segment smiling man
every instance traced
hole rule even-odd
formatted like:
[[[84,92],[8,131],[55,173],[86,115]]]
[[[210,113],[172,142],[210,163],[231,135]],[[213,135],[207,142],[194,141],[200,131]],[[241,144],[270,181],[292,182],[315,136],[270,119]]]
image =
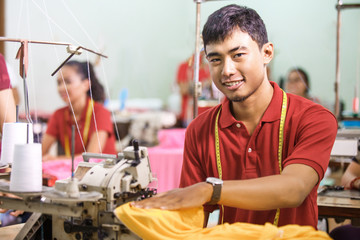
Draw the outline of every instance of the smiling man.
[[[202,114],[192,121],[187,130],[184,151],[184,158],[180,188],[134,204],[135,206],[145,208],[180,209],[204,205],[205,216],[220,205],[221,212],[220,222],[246,222],[260,224],[270,222],[280,226],[288,224],[310,225],[316,228],[318,215],[317,204],[317,187],[325,172],[337,131],[337,123],[335,117],[325,108],[306,99],[290,94],[285,94],[276,83],[269,81],[266,72],[266,66],[272,59],[274,52],[273,44],[268,41],[265,25],[259,15],[252,9],[235,5],[229,5],[218,10],[209,17],[203,29],[203,40],[213,82],[227,98],[223,103]]]

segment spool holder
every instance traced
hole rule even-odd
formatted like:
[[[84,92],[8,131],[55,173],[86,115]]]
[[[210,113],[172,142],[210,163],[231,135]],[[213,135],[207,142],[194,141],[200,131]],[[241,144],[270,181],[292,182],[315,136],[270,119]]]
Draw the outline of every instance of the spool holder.
[[[193,119],[194,117],[195,119],[198,114],[198,98],[201,94],[202,90],[202,86],[200,81],[199,83],[199,78],[200,58],[200,51],[201,53],[200,46],[201,37],[200,35],[201,5],[202,2],[217,1],[215,0],[193,0],[196,4],[196,21],[195,38],[195,42],[194,69],[194,73],[193,84],[194,88],[193,99]]]
[[[20,59],[20,65],[21,67],[20,74],[23,79],[24,91],[25,114],[27,122],[32,123],[32,120],[30,114],[29,105],[28,88],[26,80],[26,72],[27,66],[24,65],[28,62],[27,55],[28,57],[28,48],[23,46],[29,43],[33,44],[58,45],[67,46],[67,52],[72,54],[51,74],[51,76],[55,75],[66,62],[70,60],[72,56],[81,54],[83,50],[93,53],[101,57],[108,58],[107,56],[103,54],[82,46],[75,47],[75,46],[69,43],[65,42],[42,41],[32,40],[21,39],[9,38],[0,36],[0,41],[13,42],[18,42],[22,44],[18,52],[22,51],[22,55],[24,59]]]
[[[341,11],[347,9],[349,9],[360,8],[360,4],[343,4],[343,0],[338,0],[338,4],[335,6],[337,10],[337,22],[336,43],[336,66],[335,87],[334,85],[335,93],[335,116],[338,120],[341,116],[340,111],[340,95],[339,91],[340,85],[340,78],[341,74],[340,67],[340,42],[341,22]]]

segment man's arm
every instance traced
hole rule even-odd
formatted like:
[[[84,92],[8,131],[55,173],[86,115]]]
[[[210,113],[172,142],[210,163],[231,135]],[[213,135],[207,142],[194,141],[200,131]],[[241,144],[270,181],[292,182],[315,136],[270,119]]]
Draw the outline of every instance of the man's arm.
[[[315,170],[308,166],[300,164],[293,164],[284,168],[282,174],[247,180],[225,181],[222,188],[219,204],[239,208],[254,210],[269,210],[279,208],[287,208],[299,206],[317,183],[319,178]],[[197,207],[202,205],[210,201],[212,195],[213,189],[212,185],[202,182],[188,187],[170,191],[140,202],[135,202],[133,206],[144,208],[158,208],[170,210]]]
[[[267,210],[279,208],[290,208],[299,206],[304,200],[318,182],[319,178],[315,170],[308,166],[301,164],[292,164],[285,167],[281,175],[275,175],[254,179],[238,181],[228,181],[224,182],[223,190],[219,204],[235,207],[254,210]]]
[[[335,118],[319,106],[315,106],[307,112],[306,117],[302,116],[302,124],[299,128],[299,136],[296,143],[296,149],[283,161],[284,167],[281,175],[274,175],[252,179],[244,180],[240,180],[224,181],[221,196],[219,203],[228,206],[252,210],[267,210],[279,208],[286,208],[299,206],[321,179],[323,172],[326,168],[332,146],[336,136],[337,128],[337,124]],[[210,201],[212,194],[213,188],[209,183],[201,182],[188,188],[179,189],[162,195],[153,199],[149,199],[135,204],[134,206],[152,208],[177,209],[200,206]],[[204,177],[203,179],[199,181],[205,181]]]

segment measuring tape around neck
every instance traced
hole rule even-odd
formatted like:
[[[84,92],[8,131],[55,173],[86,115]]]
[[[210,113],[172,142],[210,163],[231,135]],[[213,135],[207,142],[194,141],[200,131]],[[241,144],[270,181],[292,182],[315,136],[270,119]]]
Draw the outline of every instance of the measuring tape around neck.
[[[89,131],[92,114],[93,100],[91,99],[89,99],[88,106],[87,106],[85,122],[83,132],[83,140],[85,147],[87,144]],[[69,113],[66,109],[65,111],[64,118],[65,118],[64,131],[64,148],[65,154],[68,158],[69,157],[71,156],[70,149],[70,140],[69,135],[67,129],[68,122],[70,121]]]
[[[278,156],[278,160],[280,175],[282,171],[282,154],[283,144],[284,136],[283,138],[285,121],[287,109],[287,96],[286,94],[282,89],[283,95],[281,113],[280,121],[279,126],[279,135]],[[221,106],[217,114],[215,124],[215,141],[216,159],[217,167],[219,178],[220,179],[222,179],[222,170],[221,166],[220,149],[220,144],[218,128],[218,121],[221,110]],[[279,217],[280,213],[280,209],[278,208],[275,215],[274,221],[273,225],[278,226]],[[224,217],[224,207],[225,206],[221,205],[222,213],[222,218],[221,223],[223,223]]]

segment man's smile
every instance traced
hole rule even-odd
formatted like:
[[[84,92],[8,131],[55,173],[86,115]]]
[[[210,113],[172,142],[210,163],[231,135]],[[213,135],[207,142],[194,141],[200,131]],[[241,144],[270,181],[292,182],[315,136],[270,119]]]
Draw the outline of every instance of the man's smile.
[[[245,82],[244,80],[241,80],[237,81],[230,81],[222,83],[226,88],[230,90],[234,90],[238,88],[244,84]]]

